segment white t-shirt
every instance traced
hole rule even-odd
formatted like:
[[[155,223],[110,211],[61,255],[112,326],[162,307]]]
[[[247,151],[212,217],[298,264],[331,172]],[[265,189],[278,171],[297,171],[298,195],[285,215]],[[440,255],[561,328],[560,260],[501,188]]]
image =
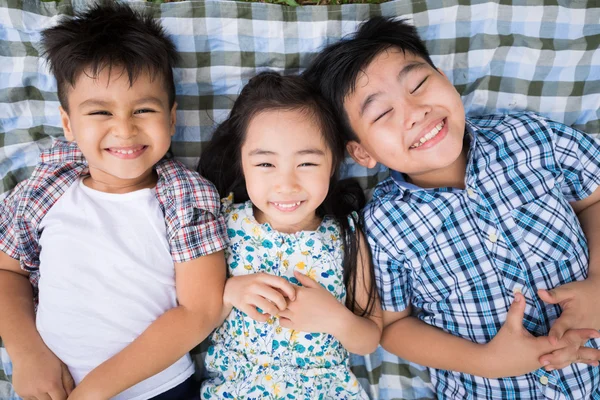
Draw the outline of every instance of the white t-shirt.
[[[86,187],[82,179],[71,185],[41,221],[39,300],[36,323],[41,336],[50,349],[65,363],[77,384],[93,369],[123,349],[147,329],[150,324],[166,311],[176,306],[175,273],[166,233],[164,217],[153,189],[146,189],[124,194],[113,194],[101,192]],[[156,375],[128,389],[114,398],[120,400],[146,399],[164,392],[187,379],[195,370],[189,355],[185,355],[174,364]]]

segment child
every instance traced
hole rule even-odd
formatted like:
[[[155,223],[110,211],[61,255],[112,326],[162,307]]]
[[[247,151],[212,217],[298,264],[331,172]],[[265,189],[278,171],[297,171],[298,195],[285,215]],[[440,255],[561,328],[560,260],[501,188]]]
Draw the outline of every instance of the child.
[[[213,181],[222,196],[233,193],[224,203],[229,240],[226,250],[229,275],[224,295],[223,325],[211,335],[212,342],[205,363],[212,377],[202,387],[201,398],[274,399],[363,399],[368,398],[349,368],[348,351],[361,354],[371,353],[380,341],[381,324],[366,244],[356,230],[354,219],[348,216],[365,202],[359,186],[345,186],[337,181],[337,173],[344,155],[343,142],[337,138],[335,120],[325,103],[301,77],[265,72],[251,79],[236,101],[229,117],[217,130],[201,158],[200,171]]]
[[[166,156],[175,127],[176,107],[172,69],[177,57],[176,48],[153,18],[139,15],[123,4],[96,5],[84,14],[43,31],[43,40],[51,68],[57,80],[62,124],[69,143],[58,141],[54,147],[42,153],[41,160],[30,179],[20,184],[0,205],[0,334],[14,365],[13,382],[16,392],[24,398],[49,399],[187,399],[193,392],[193,364],[187,352],[208,335],[219,323],[225,276],[223,253],[226,232],[216,191],[206,180]],[[35,316],[32,292],[28,277],[39,290],[39,302]]]
[[[439,398],[517,398],[526,399],[555,398],[585,399],[600,397],[597,340],[600,318],[597,308],[600,274],[600,144],[589,136],[571,128],[530,113],[466,118],[460,97],[443,73],[435,68],[414,27],[400,21],[378,17],[366,22],[353,37],[327,47],[313,62],[304,76],[319,86],[341,118],[348,151],[359,164],[372,169],[378,162],[390,168],[392,176],[380,183],[364,213],[365,230],[373,255],[384,320],[383,347],[400,356],[429,367]]]

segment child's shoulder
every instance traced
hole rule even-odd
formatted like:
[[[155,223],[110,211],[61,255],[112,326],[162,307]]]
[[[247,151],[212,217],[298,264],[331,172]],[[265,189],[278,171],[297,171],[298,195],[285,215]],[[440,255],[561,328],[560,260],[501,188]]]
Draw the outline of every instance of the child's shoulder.
[[[155,169],[158,175],[157,192],[161,195],[171,198],[176,203],[183,202],[193,207],[207,209],[217,213],[220,208],[220,201],[217,190],[212,183],[197,172],[189,169],[182,162],[172,159],[163,159],[156,164]]]
[[[502,129],[509,126],[512,127],[517,127],[529,124],[545,124],[549,122],[548,119],[537,113],[529,111],[519,111],[521,112],[507,113],[497,113],[482,115],[468,116],[466,119],[467,124],[481,129],[492,130]]]

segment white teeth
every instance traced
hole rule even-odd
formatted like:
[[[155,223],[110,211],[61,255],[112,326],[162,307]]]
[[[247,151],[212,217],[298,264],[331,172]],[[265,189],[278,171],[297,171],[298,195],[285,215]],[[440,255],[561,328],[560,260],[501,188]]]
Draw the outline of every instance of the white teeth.
[[[297,206],[301,204],[301,202],[298,202],[289,204],[274,203],[277,207],[285,209],[290,209]]]
[[[411,149],[420,147],[423,144],[435,137],[444,126],[444,122],[442,121],[433,128],[430,132],[425,135],[417,142],[410,146]]]
[[[136,151],[132,150],[113,150],[116,152],[122,154],[132,154]]]

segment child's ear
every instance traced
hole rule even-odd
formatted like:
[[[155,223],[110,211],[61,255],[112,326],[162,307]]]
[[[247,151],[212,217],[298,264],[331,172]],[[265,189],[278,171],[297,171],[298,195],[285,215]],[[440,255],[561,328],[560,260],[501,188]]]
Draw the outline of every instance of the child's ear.
[[[63,127],[64,135],[68,141],[74,141],[75,139],[73,132],[71,127],[70,120],[68,113],[64,110],[62,106],[59,106],[59,109],[62,127]]]
[[[360,165],[369,168],[373,168],[377,165],[377,161],[373,158],[371,156],[364,148],[361,144],[355,141],[349,141],[346,146],[346,148],[351,157]]]
[[[171,124],[170,128],[171,132],[171,136],[175,136],[174,135],[176,131],[176,116],[177,102],[174,102],[173,106],[170,113],[171,120]]]

